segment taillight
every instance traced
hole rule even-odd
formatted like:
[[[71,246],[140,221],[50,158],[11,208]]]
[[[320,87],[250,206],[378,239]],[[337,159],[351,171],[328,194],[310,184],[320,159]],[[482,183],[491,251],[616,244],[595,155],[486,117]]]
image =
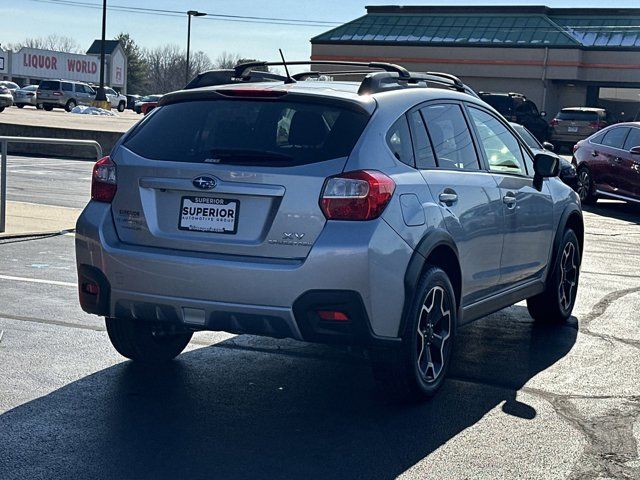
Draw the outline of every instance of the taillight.
[[[380,216],[389,202],[395,189],[395,184],[392,179],[380,172],[376,171],[363,170],[346,173],[331,177],[326,180],[320,200],[320,206],[326,218],[330,220],[371,220]]]
[[[34,95],[35,94],[30,92],[25,95],[28,97],[33,97]]]
[[[589,127],[595,129],[599,129],[600,127],[600,123],[596,121],[597,122],[591,122],[589,123]]]
[[[92,177],[91,196],[92,200],[109,203],[113,200],[117,189],[116,165],[108,156],[101,159],[94,165]]]
[[[555,126],[559,124],[559,120],[557,118],[553,118],[550,123],[551,126]]]
[[[63,96],[63,93],[58,91],[54,91],[53,94],[55,96]]]
[[[574,153],[579,149],[580,145],[581,144],[577,143],[573,146],[573,153]]]

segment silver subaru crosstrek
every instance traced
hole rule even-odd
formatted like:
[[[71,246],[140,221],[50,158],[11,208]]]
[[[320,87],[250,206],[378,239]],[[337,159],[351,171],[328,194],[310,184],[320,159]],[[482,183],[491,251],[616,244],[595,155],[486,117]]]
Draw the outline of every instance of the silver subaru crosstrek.
[[[232,84],[181,90],[164,96],[153,113],[133,127],[93,169],[92,198],[77,222],[76,245],[80,303],[85,311],[106,317],[107,332],[118,353],[138,362],[159,362],[173,359],[186,347],[194,331],[211,330],[292,338],[302,341],[359,345],[367,348],[376,380],[393,399],[423,399],[432,396],[445,379],[457,327],[525,299],[535,321],[562,322],[570,316],[576,297],[583,242],[583,222],[579,200],[574,192],[557,178],[558,159],[541,153],[535,156],[506,121],[457,79],[444,73],[416,74],[392,64],[370,64],[381,71],[368,74],[362,82],[274,80],[255,83],[243,82],[250,68],[238,68]]]

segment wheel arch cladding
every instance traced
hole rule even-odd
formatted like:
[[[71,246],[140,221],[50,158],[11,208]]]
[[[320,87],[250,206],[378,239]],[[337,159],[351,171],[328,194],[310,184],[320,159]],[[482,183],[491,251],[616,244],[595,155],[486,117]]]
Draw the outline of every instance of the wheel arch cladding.
[[[454,242],[449,233],[443,230],[435,230],[425,235],[418,245],[409,263],[405,276],[405,301],[402,320],[398,334],[402,335],[406,324],[406,319],[412,303],[419,280],[427,269],[431,266],[441,268],[448,276],[452,284],[456,298],[456,306],[460,308],[462,295],[462,278],[458,252]]]
[[[551,268],[548,269],[547,278],[555,268],[558,250],[566,229],[571,228],[575,233],[578,240],[580,251],[580,259],[582,258],[584,241],[584,226],[582,214],[578,206],[574,205],[569,205],[564,210],[558,223],[558,227],[556,231],[553,246]]]

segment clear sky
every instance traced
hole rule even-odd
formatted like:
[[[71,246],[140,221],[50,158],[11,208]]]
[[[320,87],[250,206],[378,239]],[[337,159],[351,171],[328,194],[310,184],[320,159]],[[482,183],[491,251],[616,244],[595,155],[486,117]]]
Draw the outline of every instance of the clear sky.
[[[180,11],[193,10],[217,14],[300,19],[310,21],[324,21],[338,25],[365,14],[365,5],[388,4],[413,5],[528,5],[546,5],[552,7],[640,7],[639,0],[617,0],[613,6],[601,0],[577,0],[490,1],[451,1],[371,0],[367,1],[349,0],[233,0],[108,0],[108,6],[126,6]],[[333,27],[330,26],[273,25],[216,20],[210,17],[193,18],[191,44],[192,50],[202,50],[214,59],[223,51],[266,60],[278,59],[277,49],[282,47],[288,59],[308,59],[310,54],[310,38]],[[20,41],[27,37],[45,36],[53,33],[72,37],[84,48],[88,48],[92,40],[100,37],[101,19],[100,10],[75,5],[73,0],[0,0],[0,45]],[[107,37],[111,38],[120,32],[129,32],[139,45],[150,48],[169,43],[186,46],[187,16],[167,16],[116,11],[109,11],[107,21]],[[83,3],[101,5],[101,0],[74,0]]]

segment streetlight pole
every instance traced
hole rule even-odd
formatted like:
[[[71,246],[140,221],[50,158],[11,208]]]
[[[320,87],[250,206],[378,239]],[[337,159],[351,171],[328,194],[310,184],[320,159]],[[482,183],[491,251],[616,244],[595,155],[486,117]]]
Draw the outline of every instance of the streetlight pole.
[[[103,0],[102,23],[101,50],[100,48],[100,80],[99,87],[96,94],[95,100],[98,105],[96,105],[106,109],[104,102],[107,102],[106,92],[104,87],[105,75],[104,69],[105,59],[105,48],[106,26],[106,20],[107,0]]]
[[[206,16],[207,14],[203,12],[193,11],[195,10],[190,10],[186,12],[188,17],[187,45],[186,56],[185,83],[188,83],[190,79],[190,41],[191,21],[191,17],[194,16],[198,17],[201,16]]]

